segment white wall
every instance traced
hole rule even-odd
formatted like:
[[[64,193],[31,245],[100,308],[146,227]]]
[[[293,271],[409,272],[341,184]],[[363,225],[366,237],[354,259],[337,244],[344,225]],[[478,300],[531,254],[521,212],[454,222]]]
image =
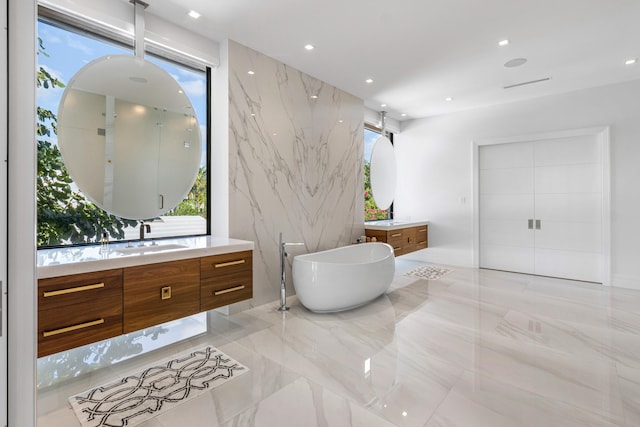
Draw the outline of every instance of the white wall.
[[[471,141],[607,125],[611,125],[611,185],[612,285],[640,288],[640,265],[637,261],[637,243],[640,237],[640,171],[640,79],[632,82],[607,86],[515,103],[478,109],[408,122],[403,125],[402,132],[395,137],[399,166],[399,186],[395,206],[397,215],[429,220],[429,249],[414,253],[411,257],[425,261],[467,266],[471,266],[473,245],[472,189],[472,156]]]
[[[36,44],[36,8],[34,0],[9,0],[8,9],[9,34],[8,59],[9,102],[8,117],[8,224],[8,283],[8,426],[35,427],[35,374],[36,352],[36,305],[37,301],[35,265],[36,243],[35,191],[36,161],[35,127],[36,107],[36,64],[34,48]]]
[[[7,149],[8,137],[7,132],[0,132],[0,280],[2,284],[0,291],[0,367],[0,425],[7,425],[7,401],[8,397],[7,376],[7,303],[6,299],[7,267],[7,193],[8,189],[7,182]],[[2,0],[0,4],[0,20],[3,30],[0,34],[0,101],[0,129],[7,129],[8,124],[7,119],[8,104],[7,83],[8,38],[7,29],[7,0]]]
[[[211,196],[209,213],[211,211],[211,234],[222,237],[229,237],[229,109],[229,41],[225,40],[220,45],[220,65],[212,73],[212,81],[211,108],[210,112],[212,125],[211,134],[211,170],[210,174]]]

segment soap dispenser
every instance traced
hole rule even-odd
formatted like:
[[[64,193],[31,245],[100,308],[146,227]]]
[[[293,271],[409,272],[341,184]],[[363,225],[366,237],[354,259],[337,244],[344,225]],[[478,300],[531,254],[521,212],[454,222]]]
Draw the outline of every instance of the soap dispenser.
[[[102,235],[102,236],[100,240],[101,247],[100,248],[100,253],[104,253],[108,252],[109,248],[109,236],[107,232],[103,230]]]

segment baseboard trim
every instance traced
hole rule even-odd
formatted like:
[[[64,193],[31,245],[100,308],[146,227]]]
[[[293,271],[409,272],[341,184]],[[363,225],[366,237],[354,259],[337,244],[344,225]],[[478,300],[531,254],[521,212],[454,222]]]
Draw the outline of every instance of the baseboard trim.
[[[615,274],[612,277],[611,286],[615,287],[640,290],[640,277],[627,276],[623,275]]]

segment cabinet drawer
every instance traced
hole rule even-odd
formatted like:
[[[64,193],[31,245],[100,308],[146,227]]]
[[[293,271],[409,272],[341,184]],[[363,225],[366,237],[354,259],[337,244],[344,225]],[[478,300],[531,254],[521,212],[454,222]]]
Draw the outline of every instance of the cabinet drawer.
[[[392,230],[387,232],[386,242],[393,246],[401,246],[406,240],[406,235],[407,229],[399,229],[397,230]]]
[[[215,277],[201,280],[201,311],[205,311],[252,298],[252,272],[251,271],[227,275],[217,278]]]
[[[71,305],[75,306],[99,299],[121,296],[122,292],[122,269],[111,270],[41,279],[38,282],[38,310],[46,310]]]
[[[419,249],[423,249],[428,247],[428,228],[425,224],[425,226],[422,226],[416,227],[416,244],[418,248]]]
[[[243,272],[252,271],[252,251],[245,251],[241,252],[231,253],[204,257],[200,259],[200,274],[202,279],[213,277],[217,277],[223,275]]]
[[[394,249],[394,254],[396,257],[404,254],[407,253],[406,250],[405,246],[396,245],[392,245]]]
[[[43,310],[38,311],[38,357],[44,356],[123,334],[122,323],[122,297],[118,295],[107,298],[89,300],[76,306]]]
[[[196,258],[186,260],[124,268],[124,279],[123,283],[124,295],[123,330],[127,333],[194,314],[199,312],[200,304],[200,260]]]

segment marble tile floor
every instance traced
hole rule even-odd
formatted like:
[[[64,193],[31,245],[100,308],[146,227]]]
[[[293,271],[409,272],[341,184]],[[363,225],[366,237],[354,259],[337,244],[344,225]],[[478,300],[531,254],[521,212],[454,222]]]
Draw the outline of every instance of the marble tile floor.
[[[276,302],[229,316],[210,312],[208,332],[119,363],[92,370],[73,379],[40,388],[38,427],[80,427],[66,400],[68,396],[139,369],[159,359],[210,343],[250,368],[250,372],[146,422],[141,427],[330,426],[510,427],[515,426],[640,426],[640,292],[585,283],[486,270],[452,267],[453,271],[435,282],[401,275],[423,263],[398,258],[395,280],[388,293],[365,307],[337,314],[313,314],[302,307],[294,296],[289,299],[291,311],[285,314],[275,311]]]

